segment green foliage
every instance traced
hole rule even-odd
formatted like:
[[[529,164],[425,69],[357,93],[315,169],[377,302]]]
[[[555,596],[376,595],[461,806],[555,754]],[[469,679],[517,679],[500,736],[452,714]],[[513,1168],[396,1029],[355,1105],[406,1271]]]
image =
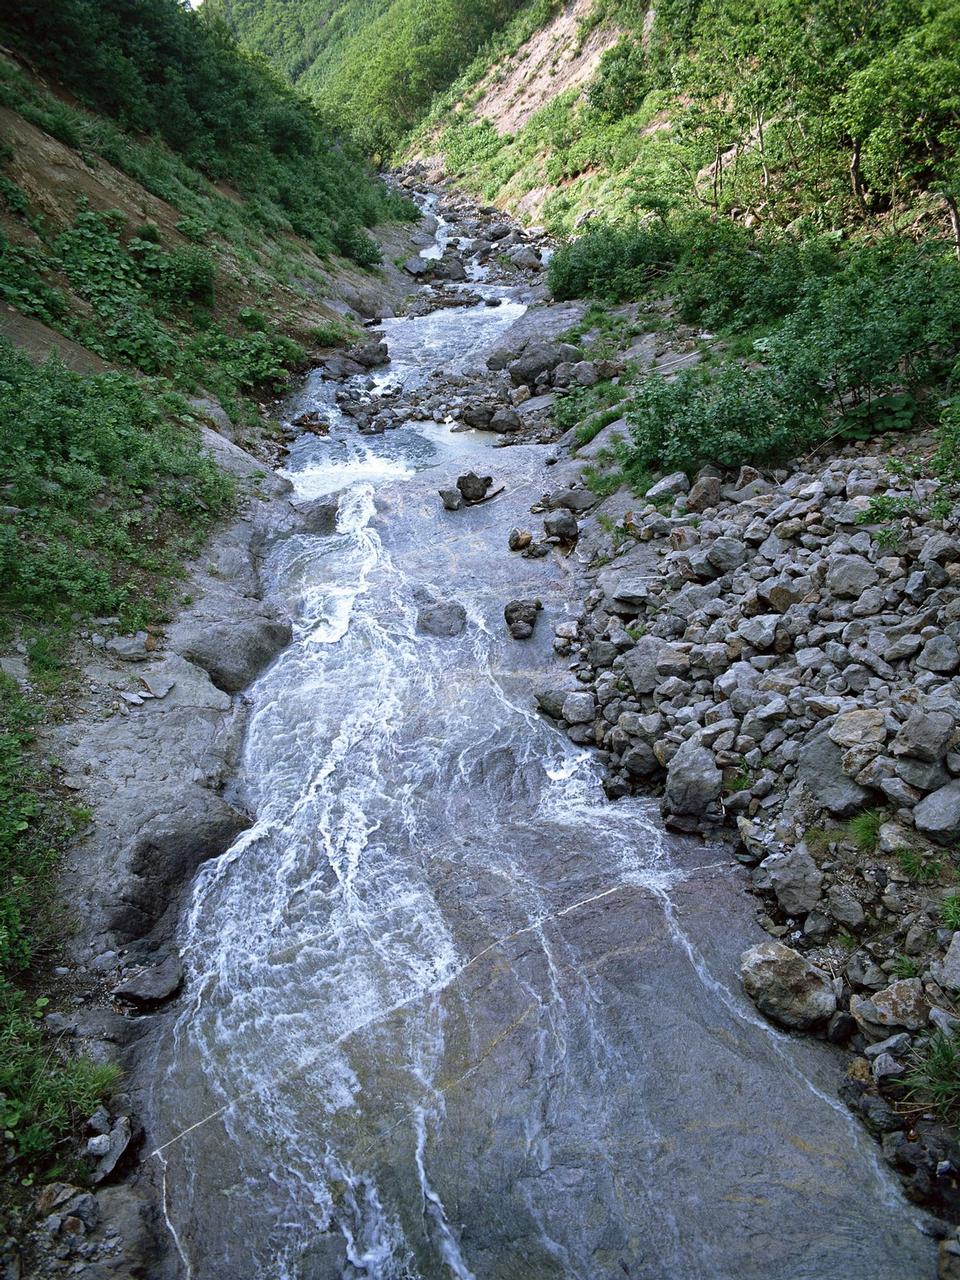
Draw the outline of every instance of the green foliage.
[[[216,0],[210,11],[225,17],[249,46],[271,56],[284,71],[315,96],[322,109],[343,122],[368,152],[387,157],[428,111],[436,94],[444,89],[468,66],[478,49],[523,7],[523,0],[361,0],[333,5],[327,0],[297,0],[282,5],[276,0],[251,5],[244,0]]]
[[[919,883],[930,883],[939,879],[943,870],[943,863],[938,859],[932,858],[920,850],[909,847],[898,848],[895,855],[902,871],[907,875],[910,880]]]
[[[847,828],[849,836],[860,852],[870,854],[877,850],[879,839],[879,832],[886,816],[881,810],[870,810],[854,816],[849,822]]]
[[[941,920],[946,927],[953,930],[960,930],[960,894],[951,894],[942,901],[940,909]]]
[[[52,778],[37,763],[32,754],[33,732],[38,713],[8,677],[0,675],[0,1132],[11,1149],[18,1173],[29,1177],[36,1166],[44,1167],[55,1154],[57,1145],[82,1116],[88,1115],[116,1079],[116,1070],[81,1059],[63,1060],[43,1037],[40,1019],[48,999],[27,997],[20,984],[40,954],[51,946],[59,923],[53,914],[54,878],[60,851],[83,817],[72,815],[56,798]]]
[[[900,979],[908,979],[917,977],[919,974],[919,965],[917,961],[911,957],[901,954],[894,958],[894,964],[893,973],[895,978]]]
[[[374,179],[356,152],[336,138],[332,122],[258,60],[241,55],[225,27],[172,0],[140,0],[133,11],[126,0],[62,0],[54,7],[37,0],[25,0],[0,15],[0,33],[6,43],[25,54],[42,71],[66,85],[82,101],[116,122],[118,129],[98,125],[64,103],[23,86],[22,79],[5,70],[0,102],[14,107],[68,145],[83,150],[91,147],[187,215],[184,234],[199,243],[206,221],[190,204],[187,193],[202,187],[197,170],[212,179],[229,181],[249,199],[245,212],[260,228],[294,230],[323,254],[336,247],[365,266],[375,262],[375,248],[362,229],[389,217],[412,217],[411,206]],[[164,147],[134,144],[131,133],[161,139]]]
[[[45,623],[116,612],[131,627],[156,617],[184,549],[195,544],[232,499],[232,485],[200,450],[198,439],[180,401],[118,372],[84,377],[53,361],[38,367],[0,340],[0,447],[5,463],[5,502],[17,512],[0,523],[0,612],[13,611]]]
[[[941,1119],[954,1123],[960,1118],[960,1041],[953,1035],[938,1031],[914,1057],[906,1081],[912,1101],[926,1109],[933,1110]]]

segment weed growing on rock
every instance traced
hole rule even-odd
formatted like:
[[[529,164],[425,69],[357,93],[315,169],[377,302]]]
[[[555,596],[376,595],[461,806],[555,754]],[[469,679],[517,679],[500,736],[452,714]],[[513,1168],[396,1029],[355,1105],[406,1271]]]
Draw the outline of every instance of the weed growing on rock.
[[[934,1110],[942,1119],[952,1122],[960,1121],[960,1042],[955,1035],[937,1032],[915,1059],[906,1080],[911,1099],[926,1109]]]

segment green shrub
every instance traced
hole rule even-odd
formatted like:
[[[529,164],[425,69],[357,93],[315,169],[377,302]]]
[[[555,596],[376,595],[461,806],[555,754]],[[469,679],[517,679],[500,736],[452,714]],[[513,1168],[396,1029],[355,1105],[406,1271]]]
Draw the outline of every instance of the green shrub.
[[[955,1035],[937,1032],[924,1047],[914,1056],[911,1069],[906,1079],[911,1098],[925,1109],[933,1110],[943,1120],[954,1123],[960,1119],[960,1043]]]
[[[82,376],[53,361],[38,367],[0,340],[0,450],[5,461],[6,500],[18,513],[0,525],[0,612],[13,610],[38,620],[57,621],[78,614],[118,613],[132,624],[156,613],[184,541],[194,543],[232,500],[232,485],[203,453],[182,404],[121,373]]]

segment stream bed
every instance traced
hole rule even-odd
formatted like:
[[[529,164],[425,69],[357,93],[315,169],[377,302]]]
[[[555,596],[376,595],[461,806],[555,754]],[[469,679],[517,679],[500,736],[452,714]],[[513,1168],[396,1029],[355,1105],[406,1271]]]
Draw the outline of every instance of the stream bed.
[[[334,408],[334,385],[312,376],[290,410],[324,408],[332,425],[329,437],[301,436],[286,463],[299,500],[339,494],[336,532],[280,542],[266,568],[267,582],[295,619],[294,641],[254,686],[238,794],[257,820],[226,854],[201,868],[179,935],[188,977],[179,1008],[158,1042],[149,1125],[163,1173],[165,1214],[186,1277],[195,1280],[736,1280],[913,1280],[934,1275],[933,1249],[869,1138],[835,1097],[843,1061],[824,1045],[781,1035],[757,1016],[736,980],[739,952],[761,938],[740,870],[722,849],[665,835],[654,799],[605,800],[598,761],[533,711],[532,688],[554,668],[553,626],[580,611],[580,568],[557,554],[535,561],[509,554],[505,537],[549,484],[542,445],[493,450],[485,433],[451,434],[446,424],[412,424],[368,438]],[[392,360],[376,379],[412,387],[435,369],[464,370],[481,361],[525,306],[515,292],[471,281],[503,302],[384,322]],[[494,475],[506,492],[493,503],[453,513],[443,510],[436,491],[469,468]],[[442,638],[417,632],[417,610],[430,599],[458,600],[469,615],[463,635]],[[537,596],[544,608],[533,640],[512,641],[502,619],[506,600]]]

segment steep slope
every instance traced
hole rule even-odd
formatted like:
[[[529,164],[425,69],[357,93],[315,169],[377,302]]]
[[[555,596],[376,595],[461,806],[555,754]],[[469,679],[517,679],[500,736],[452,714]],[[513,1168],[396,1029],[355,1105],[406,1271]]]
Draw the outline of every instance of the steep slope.
[[[319,105],[342,121],[369,152],[387,156],[426,114],[435,95],[445,89],[518,11],[532,13],[538,22],[552,4],[524,4],[522,0],[442,0],[428,5],[419,0],[356,0],[336,6],[316,0],[297,0],[292,6],[276,4],[275,0],[208,0],[203,9],[212,16],[222,17],[247,47],[265,54],[315,98]]]

